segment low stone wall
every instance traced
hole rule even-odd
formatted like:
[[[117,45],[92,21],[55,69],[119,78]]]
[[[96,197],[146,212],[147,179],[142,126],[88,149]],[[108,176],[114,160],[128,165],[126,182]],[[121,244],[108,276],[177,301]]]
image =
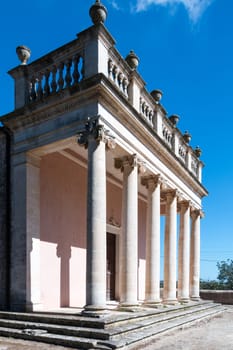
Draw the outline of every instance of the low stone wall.
[[[233,290],[201,290],[200,293],[201,298],[204,300],[212,300],[212,301],[224,304],[232,304],[233,306]]]

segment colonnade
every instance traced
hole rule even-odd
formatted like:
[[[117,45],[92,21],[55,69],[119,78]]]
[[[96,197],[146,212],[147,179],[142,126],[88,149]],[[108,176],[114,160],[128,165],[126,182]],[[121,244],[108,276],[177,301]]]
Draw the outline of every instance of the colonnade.
[[[146,262],[146,275],[145,304],[157,304],[161,302],[160,295],[160,223],[161,179],[159,175],[143,176],[143,164],[136,155],[115,159],[115,167],[123,172],[122,221],[122,231],[120,239],[120,306],[125,307],[133,307],[139,305],[137,293],[138,241],[138,177],[141,176],[141,183],[147,187],[148,194],[147,203]],[[114,148],[114,143],[110,136],[105,131],[103,127],[94,122],[89,122],[86,131],[79,135],[79,144],[84,145],[88,148],[88,189],[87,222],[87,244],[86,303],[85,312],[93,312],[100,311],[106,308],[106,194],[106,148]],[[163,303],[174,304],[179,301],[187,302],[191,299],[199,300],[200,241],[200,220],[201,210],[192,209],[189,201],[178,201],[178,192],[174,189],[167,189],[162,191],[166,203],[165,224],[164,273]],[[177,219],[178,205],[180,209],[180,216],[178,270],[178,296],[177,293],[177,273],[176,269],[177,259]]]

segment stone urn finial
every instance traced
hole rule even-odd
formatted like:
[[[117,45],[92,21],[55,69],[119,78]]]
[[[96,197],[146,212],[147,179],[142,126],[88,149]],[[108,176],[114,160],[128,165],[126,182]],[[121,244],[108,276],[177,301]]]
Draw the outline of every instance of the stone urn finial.
[[[202,151],[200,147],[198,146],[197,145],[194,151],[195,154],[199,159],[202,153]]]
[[[26,65],[31,55],[31,51],[28,47],[21,45],[16,48],[16,52],[20,61],[21,61],[21,65]]]
[[[161,90],[157,89],[152,91],[151,90],[151,95],[154,99],[156,102],[157,103],[159,103],[162,98],[163,94],[163,92]]]
[[[139,59],[137,55],[135,54],[133,50],[132,49],[125,59],[128,64],[132,70],[136,70],[139,64]]]
[[[173,126],[176,126],[179,121],[180,117],[178,115],[174,114],[175,115],[171,115],[169,118],[170,121],[172,122]]]
[[[107,10],[105,6],[99,1],[101,0],[96,0],[95,4],[92,5],[89,11],[89,14],[92,20],[93,24],[97,25],[98,24],[103,24],[105,21],[107,17]]]
[[[184,141],[188,144],[190,143],[191,139],[191,135],[188,131],[184,131],[186,132],[183,134]]]

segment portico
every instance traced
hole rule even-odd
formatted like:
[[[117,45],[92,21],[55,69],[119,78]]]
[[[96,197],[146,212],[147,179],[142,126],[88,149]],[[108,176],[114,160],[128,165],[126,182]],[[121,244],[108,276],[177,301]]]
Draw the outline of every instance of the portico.
[[[142,307],[155,307],[163,303],[167,305],[199,300],[200,252],[200,219],[202,215],[202,198],[208,193],[201,183],[202,164],[199,147],[194,149],[190,146],[190,139],[177,128],[174,116],[169,117],[161,103],[161,93],[158,89],[149,93],[141,76],[137,71],[138,58],[132,51],[124,60],[115,47],[115,42],[101,20],[79,34],[77,39],[49,53],[47,58],[42,58],[29,64],[21,64],[9,72],[15,81],[15,110],[1,119],[3,123],[11,132],[11,167],[9,175],[11,179],[11,226],[5,229],[4,235],[9,234],[11,242],[2,246],[5,254],[10,254],[9,283],[1,281],[9,296],[9,304],[1,297],[1,309],[22,310],[49,310],[66,306],[83,308],[86,316],[104,312],[108,309],[107,301],[113,295],[121,309],[136,309]],[[0,139],[2,149],[7,149],[3,135]],[[164,280],[164,291],[160,292],[160,280]],[[108,243],[108,234],[112,234],[112,241]],[[160,223],[163,215],[166,227]],[[160,240],[164,229],[164,241]],[[165,263],[161,264],[163,254]]]

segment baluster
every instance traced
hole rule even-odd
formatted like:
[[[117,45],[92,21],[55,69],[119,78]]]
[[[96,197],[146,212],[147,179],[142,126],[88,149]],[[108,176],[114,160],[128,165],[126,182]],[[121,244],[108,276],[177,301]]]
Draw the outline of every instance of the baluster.
[[[81,65],[82,63],[81,72],[81,78],[82,76],[81,80],[83,80],[85,77],[85,69],[84,60],[81,56]]]
[[[149,120],[151,124],[152,126],[153,124],[153,112],[154,111],[150,110],[149,115]]]
[[[38,75],[37,82],[38,83],[37,90],[37,100],[41,100],[43,97],[43,90],[42,85],[43,73],[39,73]]]
[[[144,101],[142,104],[142,113],[145,114],[146,103]]]
[[[58,91],[61,91],[62,90],[64,86],[63,71],[64,67],[64,63],[60,63],[58,68],[59,72],[58,85]]]
[[[51,85],[52,93],[55,93],[57,90],[57,81],[56,76],[57,72],[57,68],[58,67],[54,66],[52,68],[52,78]]]
[[[71,85],[72,79],[71,74],[71,70],[72,60],[67,60],[66,64],[65,62],[66,68],[66,73],[65,77],[66,87],[70,87]]]
[[[31,85],[32,83],[31,88],[31,97],[32,101],[35,101],[37,96],[36,93],[36,80],[34,76],[33,76],[31,80]]]
[[[123,80],[123,74],[120,72],[118,75],[118,82],[119,88],[123,90],[122,84]]]
[[[140,102],[139,100],[140,106],[140,113],[142,113],[142,108],[143,102],[142,101],[142,97],[140,97]]]
[[[74,87],[78,85],[79,83],[80,76],[78,67],[80,59],[80,56],[79,55],[75,55],[73,59],[73,64],[74,68],[72,78],[73,76],[73,85]]]
[[[50,71],[47,69],[45,72],[45,78],[44,91],[44,95],[47,97],[50,93],[49,79],[50,75]]]
[[[123,92],[124,92],[127,97],[128,95],[128,87],[129,83],[126,77],[125,79],[124,77],[123,82]]]
[[[115,83],[116,81],[118,70],[117,66],[114,66],[113,71],[113,79]]]
[[[109,58],[108,65],[108,73],[111,79],[113,79],[113,61],[110,59]]]
[[[32,82],[30,81],[28,81],[28,87],[27,98],[28,102],[31,102],[32,100]]]

